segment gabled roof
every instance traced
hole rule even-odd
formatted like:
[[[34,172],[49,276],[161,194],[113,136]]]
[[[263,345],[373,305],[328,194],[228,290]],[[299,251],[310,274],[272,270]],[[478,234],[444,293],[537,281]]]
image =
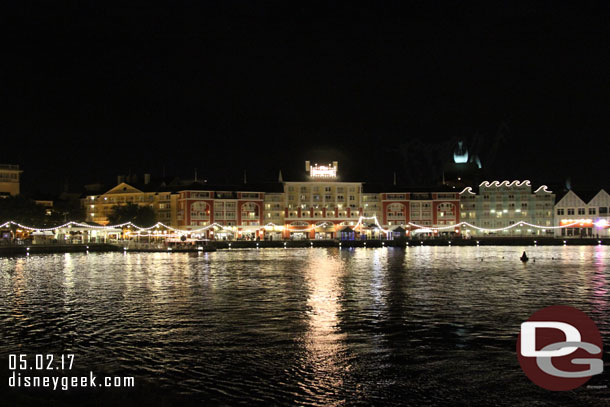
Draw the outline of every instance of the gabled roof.
[[[127,193],[142,193],[143,191],[128,184],[124,182],[123,182],[105,192],[104,195],[120,194]]]
[[[572,207],[581,206],[585,206],[588,201],[583,200],[574,190],[570,190],[564,194],[562,198],[558,200],[555,206],[563,207],[567,207],[574,206]]]
[[[610,195],[607,191],[606,189],[602,188],[587,202],[591,205],[603,206],[607,206],[609,204],[610,200]]]

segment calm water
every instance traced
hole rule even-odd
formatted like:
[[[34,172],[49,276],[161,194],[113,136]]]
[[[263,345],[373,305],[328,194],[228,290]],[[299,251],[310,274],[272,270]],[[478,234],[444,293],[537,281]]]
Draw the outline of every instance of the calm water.
[[[514,351],[520,323],[539,308],[555,304],[572,305],[589,314],[598,325],[605,340],[604,359],[610,362],[610,247],[569,247],[526,248],[532,261],[525,265],[518,260],[523,247],[417,247],[406,249],[295,249],[235,250],[204,254],[124,254],[120,253],[47,255],[0,259],[0,352],[3,387],[11,402],[97,404],[143,401],[142,405],[202,401],[209,405],[399,405],[414,404],[547,405],[609,405],[610,390],[581,387],[573,392],[555,393],[539,389],[522,374]],[[8,353],[75,353],[75,370],[110,375],[135,376],[137,389],[72,391],[68,393],[7,389]],[[590,385],[610,385],[610,372],[591,379]]]

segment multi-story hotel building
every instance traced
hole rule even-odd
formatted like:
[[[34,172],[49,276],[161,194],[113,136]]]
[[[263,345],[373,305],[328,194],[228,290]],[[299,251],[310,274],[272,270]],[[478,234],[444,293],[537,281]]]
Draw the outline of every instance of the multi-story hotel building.
[[[190,230],[197,230],[213,224],[223,226],[222,230],[216,231],[218,239],[245,238],[254,239],[264,235],[264,218],[263,214],[265,194],[260,188],[247,185],[237,186],[210,186],[203,183],[194,183],[188,186],[181,186],[177,188],[177,201],[176,226],[181,229]],[[214,229],[204,231],[205,237],[214,237]]]
[[[467,222],[480,228],[487,229],[502,229],[500,230],[479,230],[475,228],[463,227],[461,232],[466,235],[523,236],[531,235],[536,236],[553,236],[553,231],[550,227],[554,224],[553,210],[555,195],[544,184],[532,192],[531,181],[495,181],[491,182],[485,181],[480,184],[476,193],[471,187],[465,188],[460,194],[461,221]],[[549,226],[549,229],[531,227],[525,223],[544,226]]]
[[[393,192],[383,192],[379,194],[382,211],[382,223],[389,228],[398,225],[408,228],[412,233],[434,235],[438,233],[442,235],[451,235],[459,232],[459,228],[448,227],[459,223],[460,215],[460,195],[456,191],[449,187],[423,188],[409,188],[393,187]],[[445,228],[438,232],[434,232],[431,228]]]
[[[20,174],[23,172],[20,170],[18,165],[4,164],[0,164],[0,197],[15,196],[20,194]]]
[[[86,221],[93,222],[103,225],[109,225],[109,216],[112,212],[114,206],[120,206],[130,204],[149,207],[155,212],[157,221],[170,225],[176,225],[176,207],[177,195],[172,193],[163,185],[153,185],[150,181],[150,176],[145,174],[143,184],[129,183],[125,182],[123,178],[119,177],[117,186],[100,195],[87,195],[82,201],[85,208],[86,216]]]
[[[135,204],[152,207],[159,222],[184,230],[198,231],[207,238],[224,239],[321,239],[363,236],[375,237],[397,230],[407,235],[450,236],[456,234],[480,236],[554,236],[551,226],[564,220],[553,208],[555,195],[544,185],[533,191],[530,181],[481,182],[476,191],[469,187],[458,193],[453,187],[414,188],[372,185],[339,177],[339,165],[336,161],[326,165],[318,165],[305,161],[305,172],[285,181],[280,173],[277,183],[232,185],[216,186],[202,182],[168,185],[150,183],[150,176],[144,176],[144,183],[140,184],[119,179],[119,184],[101,195],[89,195],[83,200],[89,221],[107,225],[109,216],[115,205]],[[564,211],[563,205],[573,205],[565,209],[565,219],[569,219],[568,212],[581,219],[583,209],[586,214],[595,210],[595,222],[607,222],[609,204],[607,192],[601,191],[588,206],[581,202],[572,203],[568,194],[556,211]],[[462,220],[477,227],[458,226]],[[527,223],[544,226],[534,229]]]
[[[570,190],[555,204],[555,226],[564,226],[555,230],[555,236],[565,238],[606,238],[610,237],[610,195],[603,189],[599,191],[577,191]]]
[[[355,226],[363,215],[362,194],[362,182],[349,182],[340,180],[338,173],[338,161],[325,165],[311,164],[310,161],[305,161],[305,177],[298,181],[289,181],[283,182],[284,198],[284,237],[301,238],[335,238],[341,227]]]

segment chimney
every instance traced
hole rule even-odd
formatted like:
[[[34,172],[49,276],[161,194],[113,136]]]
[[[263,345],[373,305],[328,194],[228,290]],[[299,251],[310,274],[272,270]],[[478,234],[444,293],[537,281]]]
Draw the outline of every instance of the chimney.
[[[247,184],[247,181],[246,170],[244,170],[243,177],[243,183],[246,184]]]
[[[117,178],[117,184],[121,184],[121,183],[125,182],[125,176],[123,175],[118,175]]]
[[[396,172],[394,172],[393,177],[393,184],[395,187],[397,183],[397,179]]]
[[[151,174],[147,173],[145,173],[144,176],[144,184],[146,185],[150,184],[150,182]]]
[[[310,166],[311,168],[310,161],[305,161],[305,171],[308,172],[310,171]]]
[[[338,161],[333,161],[332,164],[335,170],[338,172]]]
[[[282,172],[283,171],[279,170],[278,181],[279,183],[283,183],[283,179]]]

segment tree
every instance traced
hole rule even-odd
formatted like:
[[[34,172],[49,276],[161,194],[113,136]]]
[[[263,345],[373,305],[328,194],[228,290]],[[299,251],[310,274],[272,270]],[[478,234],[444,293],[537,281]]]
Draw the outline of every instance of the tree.
[[[55,218],[62,222],[71,221],[84,221],[86,218],[86,214],[85,209],[78,200],[63,200],[59,199],[54,202],[54,205],[52,213]]]
[[[152,207],[146,206],[141,206],[131,203],[124,205],[116,205],[112,207],[112,211],[108,216],[111,225],[131,222],[142,227],[148,227],[154,225],[156,222],[156,217]]]
[[[27,226],[40,227],[56,226],[57,224],[56,220],[46,215],[46,209],[44,206],[38,205],[32,200],[20,195],[0,199],[0,224],[4,223],[7,221],[14,221]]]

